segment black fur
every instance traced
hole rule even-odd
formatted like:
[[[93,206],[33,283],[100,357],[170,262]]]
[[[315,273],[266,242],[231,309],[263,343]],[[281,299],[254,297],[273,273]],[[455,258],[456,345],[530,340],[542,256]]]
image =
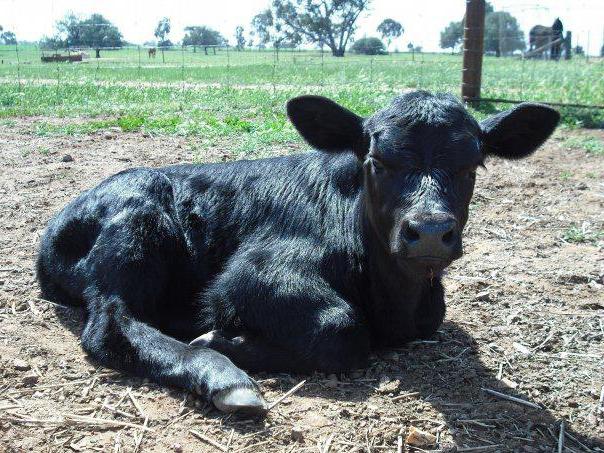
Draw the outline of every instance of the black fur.
[[[544,106],[522,106],[479,125],[452,96],[416,92],[397,97],[392,104],[366,121],[325,98],[299,97],[288,104],[289,117],[308,142],[326,150],[276,158],[207,165],[182,165],[156,169],[136,168],[119,173],[79,196],[51,221],[43,237],[37,264],[38,279],[45,296],[60,303],[85,305],[87,315],[81,345],[97,362],[163,383],[197,390],[209,397],[226,388],[256,385],[242,370],[335,372],[362,367],[372,346],[395,345],[432,335],[444,319],[445,307],[439,272],[461,253],[461,237],[474,184],[474,171],[488,153],[515,159],[531,153],[554,130],[558,114]],[[417,235],[432,235],[444,217],[452,225],[441,245],[424,242],[421,256],[414,252]],[[211,330],[218,331],[201,346],[189,346],[186,341]]]

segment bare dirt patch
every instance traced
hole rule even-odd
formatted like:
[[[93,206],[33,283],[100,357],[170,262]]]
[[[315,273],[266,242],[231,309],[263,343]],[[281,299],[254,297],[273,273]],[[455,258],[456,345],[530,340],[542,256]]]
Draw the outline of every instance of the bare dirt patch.
[[[604,136],[601,132],[563,132],[526,162],[489,161],[487,171],[481,171],[467,231],[465,256],[451,268],[445,281],[448,292],[448,319],[433,340],[376,354],[369,368],[339,376],[255,375],[270,402],[303,379],[307,384],[276,407],[265,420],[245,420],[221,414],[180,390],[163,388],[104,369],[88,361],[79,346],[80,311],[55,306],[41,300],[32,268],[40,233],[51,216],[77,194],[119,170],[134,166],[157,166],[193,160],[186,137],[150,137],[113,131],[81,136],[37,137],[32,122],[18,120],[0,128],[0,247],[0,451],[215,451],[228,448],[233,451],[393,451],[413,426],[437,436],[442,447],[453,442],[461,451],[552,451],[558,447],[560,422],[565,420],[565,451],[604,451],[604,416],[602,407],[604,316],[602,239],[604,158],[565,147],[562,137],[574,134]],[[489,389],[530,402],[539,408],[501,399],[482,389]],[[221,150],[205,155],[209,161],[231,157]],[[466,449],[484,445],[484,450]]]

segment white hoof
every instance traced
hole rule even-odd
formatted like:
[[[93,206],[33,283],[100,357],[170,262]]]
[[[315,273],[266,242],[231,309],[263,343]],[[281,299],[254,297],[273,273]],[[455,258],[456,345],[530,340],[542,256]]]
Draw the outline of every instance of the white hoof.
[[[262,414],[267,412],[267,405],[261,394],[256,390],[249,388],[234,388],[221,391],[214,396],[213,395],[212,401],[218,410],[228,413],[237,412],[241,412],[255,414]]]

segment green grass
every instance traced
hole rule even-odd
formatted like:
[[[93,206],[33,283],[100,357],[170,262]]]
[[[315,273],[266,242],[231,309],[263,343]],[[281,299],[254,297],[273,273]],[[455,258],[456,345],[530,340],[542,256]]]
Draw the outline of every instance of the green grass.
[[[581,149],[590,154],[604,156],[604,143],[601,139],[594,137],[573,136],[565,140],[565,145],[571,148]]]
[[[604,238],[604,231],[593,231],[585,226],[581,227],[573,225],[564,232],[562,237],[564,241],[572,243],[595,243],[600,239]]]
[[[0,124],[9,124],[15,116],[44,116],[66,118],[61,124],[38,122],[37,134],[83,134],[117,126],[124,131],[201,137],[202,147],[228,142],[233,149],[244,154],[255,154],[267,147],[299,140],[285,116],[284,104],[291,97],[308,93],[328,96],[362,115],[370,115],[403,90],[415,88],[459,93],[462,61],[460,55],[403,53],[373,57],[352,55],[336,58],[313,51],[280,51],[278,60],[272,51],[218,51],[216,55],[179,49],[165,52],[165,64],[159,53],[156,59],[149,59],[143,49],[130,48],[114,51],[103,51],[99,60],[92,58],[80,63],[40,63],[40,51],[33,46],[20,47],[18,59],[14,47],[0,46],[0,58],[5,61],[0,67]],[[602,60],[588,62],[584,59],[555,62],[485,57],[483,76],[483,97],[604,104],[604,64]],[[574,126],[597,127],[604,124],[604,112],[564,109],[562,113],[567,124]],[[473,112],[480,118],[511,105],[483,105]],[[601,142],[582,145],[592,154],[602,154]]]

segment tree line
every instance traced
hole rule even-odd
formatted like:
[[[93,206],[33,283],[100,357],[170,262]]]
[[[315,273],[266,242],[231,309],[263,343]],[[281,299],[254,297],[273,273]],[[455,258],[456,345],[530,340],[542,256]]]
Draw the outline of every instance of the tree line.
[[[354,35],[357,29],[357,20],[369,5],[371,0],[329,0],[301,2],[297,0],[273,0],[271,6],[252,17],[249,27],[249,32],[246,39],[244,25],[238,25],[235,30],[235,48],[242,51],[246,46],[264,48],[270,45],[276,49],[298,47],[302,42],[328,48],[334,56],[343,56],[346,50],[354,40]],[[122,34],[117,27],[101,14],[93,14],[85,19],[69,13],[55,25],[56,33],[52,36],[43,38],[40,43],[44,49],[54,49],[87,47],[95,49],[97,59],[103,47],[122,47],[125,43]],[[385,46],[378,38],[364,38],[358,41],[352,49],[364,53],[384,53],[394,39],[400,37],[404,31],[402,25],[393,19],[385,19],[376,30],[389,45]],[[202,47],[207,52],[208,47],[228,44],[227,39],[219,32],[205,25],[191,25],[184,28],[185,34],[180,44],[185,46]],[[169,17],[164,17],[158,23],[153,33],[156,40],[153,44],[163,49],[174,45],[169,37],[172,30]]]
[[[252,17],[247,36],[243,25],[236,26],[234,47],[239,50],[249,47],[265,48],[269,46],[279,49],[296,47],[306,43],[329,49],[334,56],[343,56],[348,47],[355,53],[371,54],[386,54],[393,40],[398,38],[405,32],[402,24],[391,18],[384,19],[375,30],[382,37],[364,37],[355,41],[354,36],[357,29],[357,20],[367,9],[372,0],[324,0],[318,1],[272,0],[271,6]],[[55,36],[42,38],[41,47],[48,49],[87,47],[95,49],[98,58],[103,47],[122,47],[125,43],[119,29],[101,14],[93,14],[85,19],[68,13],[63,19],[57,22]],[[515,17],[504,11],[495,11],[492,5],[487,2],[486,8],[484,52],[505,55],[525,48],[524,36]],[[219,32],[205,25],[191,25],[184,28],[184,37],[179,44],[207,50],[212,46],[229,45],[228,40]],[[440,34],[440,47],[454,51],[461,47],[463,39],[463,19],[449,23]],[[145,43],[165,49],[175,45],[169,38],[171,31],[170,18],[164,17],[158,23],[153,33],[157,41]],[[13,32],[4,32],[0,26],[0,43],[17,43]],[[421,51],[421,47],[409,43],[407,47],[409,51]]]

